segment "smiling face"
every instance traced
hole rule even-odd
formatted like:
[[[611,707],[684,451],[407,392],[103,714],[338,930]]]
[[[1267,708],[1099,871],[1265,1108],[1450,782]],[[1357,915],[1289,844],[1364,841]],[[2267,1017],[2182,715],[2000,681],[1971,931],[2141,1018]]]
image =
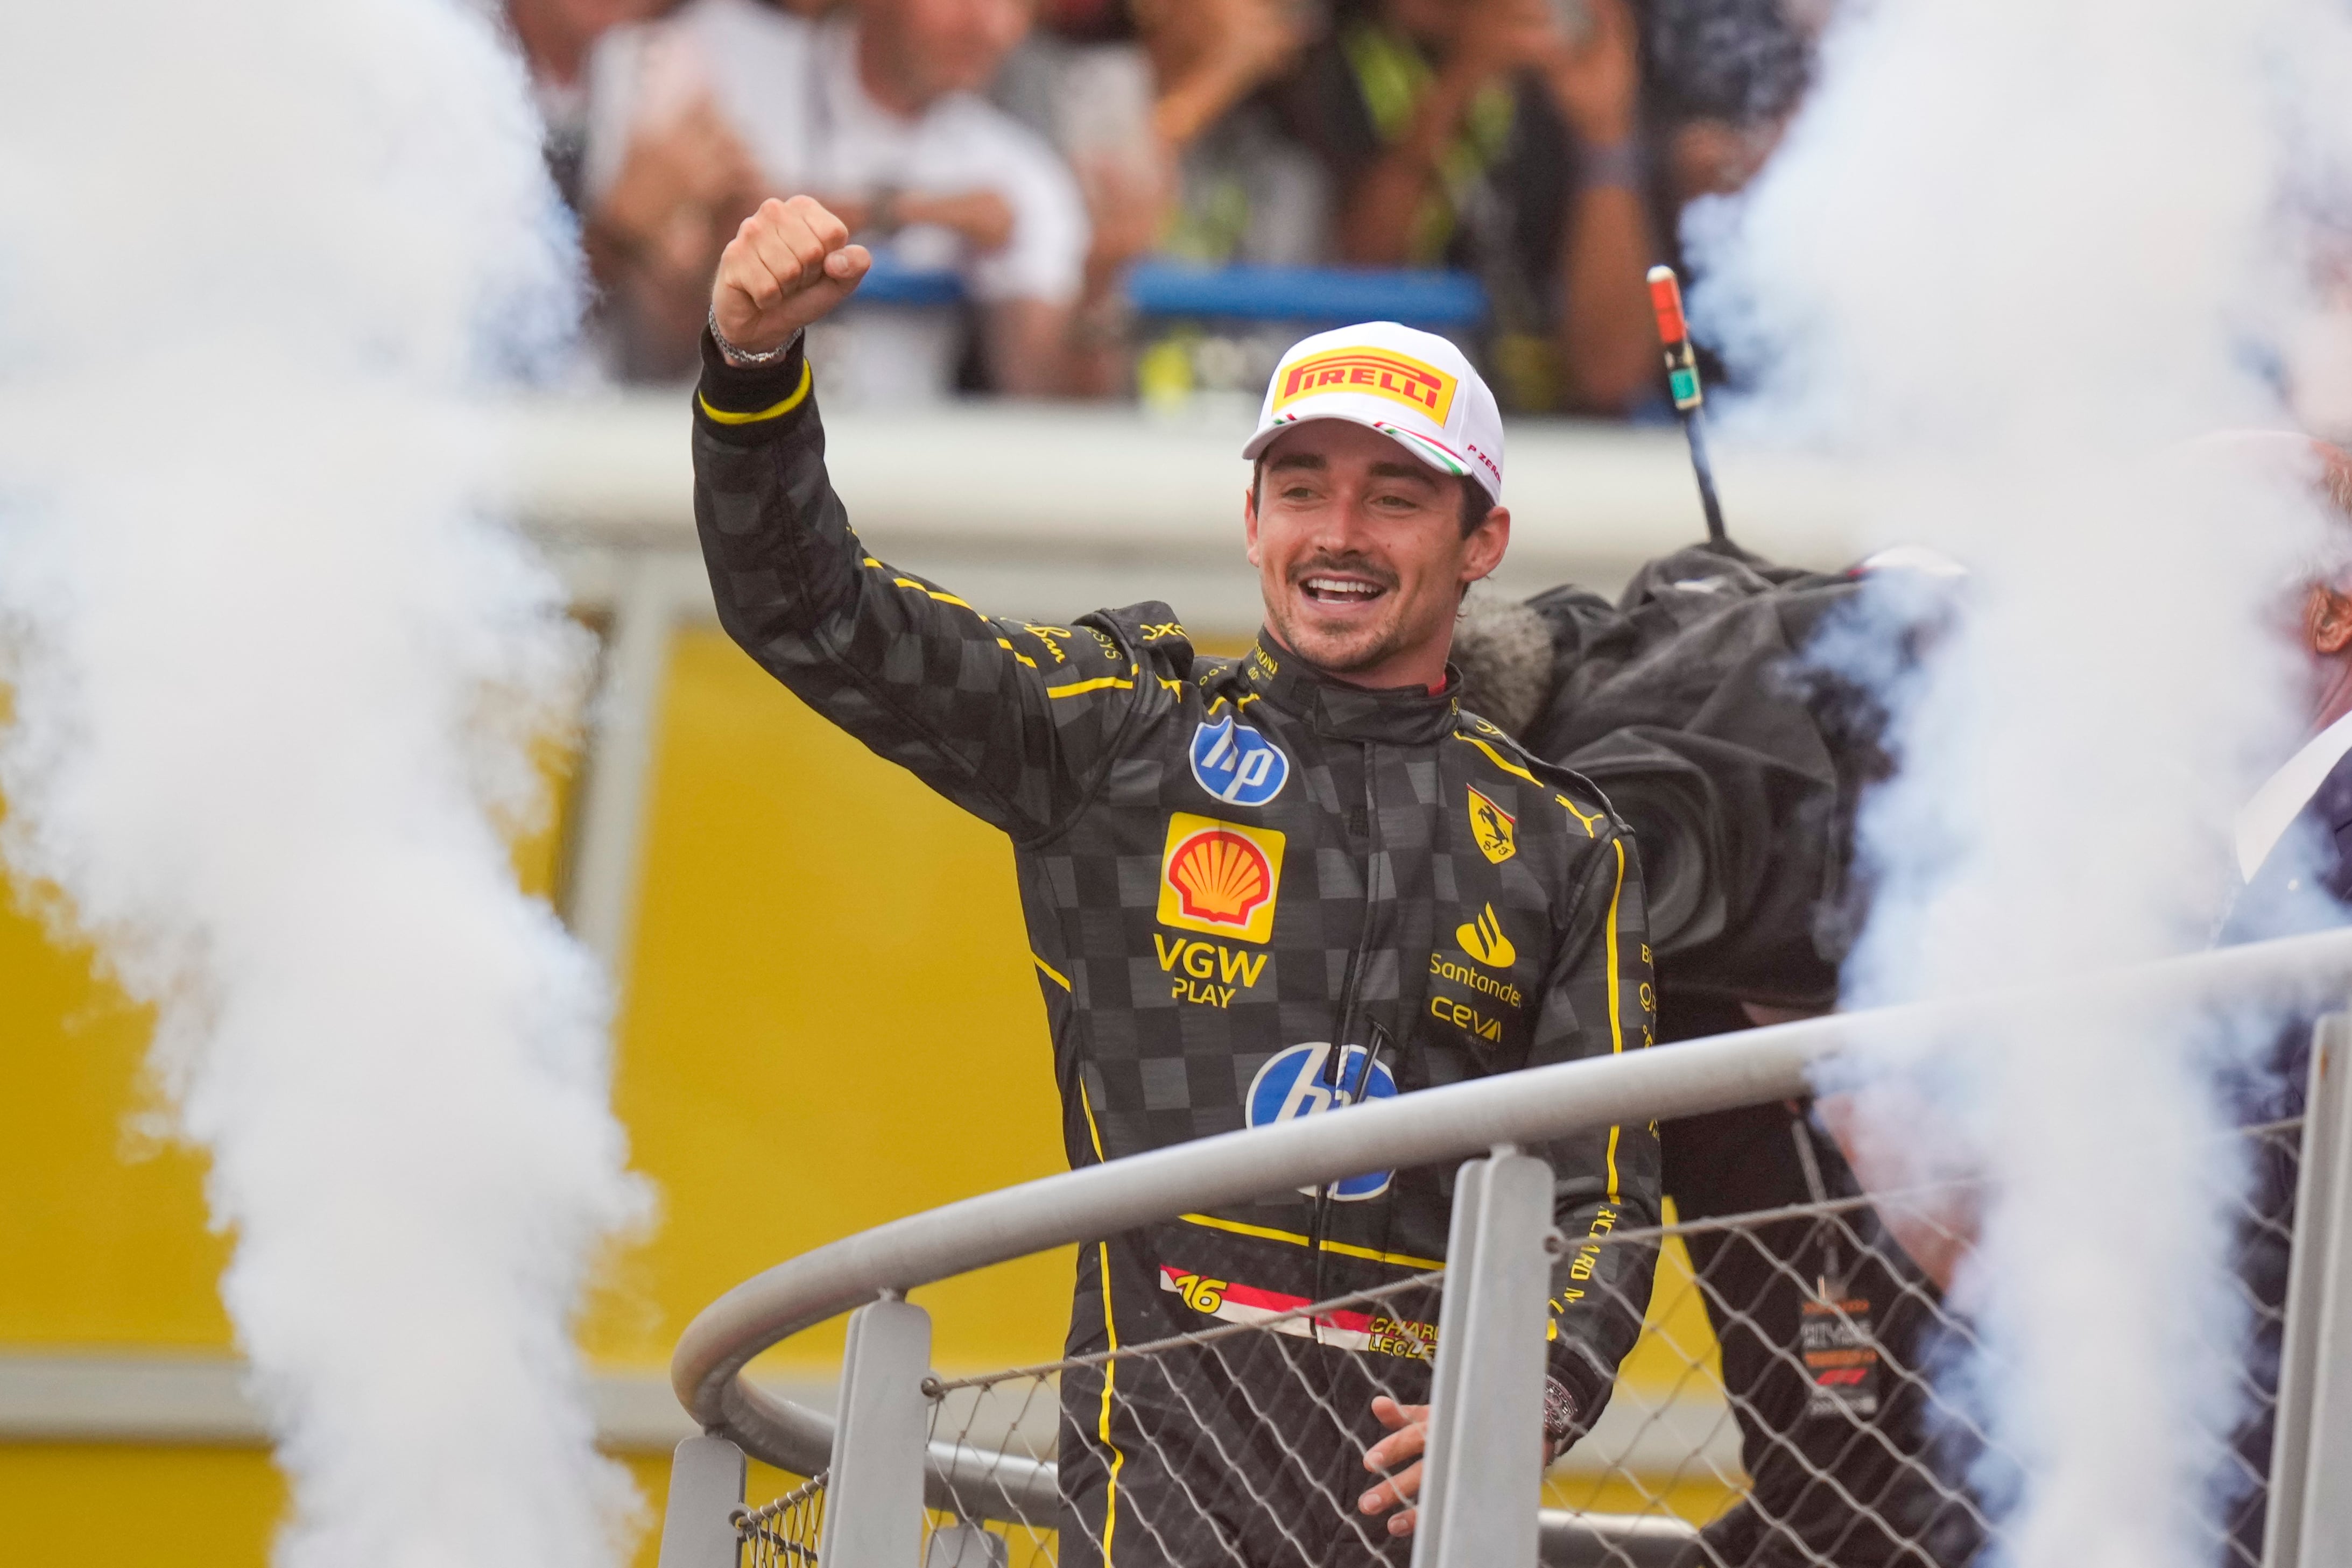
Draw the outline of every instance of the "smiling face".
[[[1363,686],[1436,685],[1442,679],[1462,590],[1498,565],[1508,538],[1509,514],[1498,506],[1465,535],[1462,525],[1464,488],[1474,481],[1439,474],[1387,436],[1346,420],[1308,420],[1284,434],[1262,453],[1258,484],[1245,504],[1249,559],[1259,570],[1269,625],[1281,643],[1311,663]]]

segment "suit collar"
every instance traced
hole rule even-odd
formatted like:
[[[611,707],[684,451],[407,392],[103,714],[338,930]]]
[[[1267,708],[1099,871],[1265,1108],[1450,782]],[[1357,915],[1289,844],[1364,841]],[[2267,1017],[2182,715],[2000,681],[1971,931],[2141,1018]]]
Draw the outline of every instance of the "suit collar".
[[[1262,699],[1305,721],[1326,738],[1404,745],[1432,744],[1454,730],[1458,716],[1459,673],[1449,664],[1444,688],[1433,694],[1420,686],[1372,689],[1346,684],[1282,647],[1264,632],[1241,663],[1244,680]]]

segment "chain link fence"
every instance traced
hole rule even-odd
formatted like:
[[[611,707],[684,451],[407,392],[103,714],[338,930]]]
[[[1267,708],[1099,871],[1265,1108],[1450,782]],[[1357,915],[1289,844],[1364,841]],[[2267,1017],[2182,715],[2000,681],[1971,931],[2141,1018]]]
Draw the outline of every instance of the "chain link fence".
[[[1918,1228],[1948,1223],[1950,1189],[1871,1199],[1849,1195],[1614,1233],[1599,1244],[1661,1249],[1643,1334],[1606,1408],[1547,1472],[1544,1562],[1657,1568],[1961,1568],[1995,1543],[1994,1496],[2018,1470],[1967,1406],[1937,1393],[1935,1375],[1984,1352],[1973,1327],[1896,1240],[1890,1212]],[[978,1484],[932,1517],[926,1563],[958,1568],[1149,1561],[1211,1568],[1406,1563],[1411,1544],[1361,1500],[1391,1471],[1366,1467],[1365,1448],[1387,1430],[1372,1402],[1424,1398],[1444,1274],[1435,1270],[1323,1301],[1287,1301],[1171,1272],[1164,1286],[1203,1317],[1202,1330],[1094,1355],[929,1383],[932,1464]],[[2272,1411],[2299,1122],[2249,1130],[2255,1176],[2240,1228],[2238,1266],[2254,1333],[2243,1388],[2248,1421],[2210,1439],[2233,1500],[2207,1554],[2224,1568],[2257,1568],[2267,1437],[2249,1442]],[[808,1561],[822,1484],[814,1482],[744,1521],[755,1568]],[[1037,1461],[1057,1461],[1062,1505],[1050,1515],[991,1507],[991,1477]],[[965,1524],[994,1520],[984,1545]]]
[[[826,1476],[821,1472],[764,1505],[737,1511],[732,1520],[742,1548],[742,1568],[812,1568],[816,1562],[823,1525]]]

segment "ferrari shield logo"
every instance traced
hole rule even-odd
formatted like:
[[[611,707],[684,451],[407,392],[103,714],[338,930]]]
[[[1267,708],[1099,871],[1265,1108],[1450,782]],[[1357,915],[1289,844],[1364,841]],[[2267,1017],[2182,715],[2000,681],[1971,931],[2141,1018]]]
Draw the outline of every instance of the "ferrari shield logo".
[[[1477,847],[1490,862],[1500,864],[1516,854],[1515,819],[1473,785],[1467,788],[1469,822]]]

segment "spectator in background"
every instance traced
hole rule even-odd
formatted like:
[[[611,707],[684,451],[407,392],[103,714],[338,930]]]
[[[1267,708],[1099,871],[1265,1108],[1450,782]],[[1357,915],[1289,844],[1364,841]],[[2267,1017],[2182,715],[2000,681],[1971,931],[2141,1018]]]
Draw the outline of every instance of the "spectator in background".
[[[1096,391],[1124,391],[1128,383],[1128,324],[1117,284],[1125,266],[1150,251],[1203,264],[1317,265],[1329,259],[1329,183],[1318,159],[1287,131],[1269,88],[1296,62],[1308,37],[1308,16],[1295,0],[1048,0],[1034,35],[998,84],[997,99],[1052,140],[1070,162],[1087,200],[1094,234],[1081,334],[1088,351],[1086,375]],[[1253,378],[1260,384],[1294,334],[1285,332]]]
[[[1302,266],[1321,264],[1329,258],[1330,186],[1318,160],[1290,131],[1265,88],[1295,64],[1308,38],[1307,18],[1297,0],[1136,0],[1137,21],[1155,79],[1152,127],[1176,173],[1158,248],[1167,255],[1201,262]]]
[[[506,20],[530,71],[534,98],[546,131],[545,151],[551,176],[565,203],[576,211],[580,205],[580,170],[586,132],[588,109],[584,76],[590,48],[599,36],[612,27],[639,20],[662,9],[671,0],[506,0]]]
[[[1657,183],[1664,235],[1679,267],[1679,214],[1689,203],[1706,195],[1731,193],[1746,186],[1775,150],[1808,85],[1812,37],[1825,21],[1828,8],[1814,0],[1652,0],[1646,17],[1644,54],[1651,142],[1660,150]]]
[[[1636,26],[1625,0],[1352,0],[1301,72],[1299,118],[1342,191],[1337,249],[1344,261],[1378,266],[1450,266],[1475,273],[1486,287],[1493,317],[1489,357],[1506,408],[1620,413],[1657,396],[1657,352],[1643,278],[1655,254],[1638,141],[1640,75]]]
[[[682,375],[691,368],[716,256],[765,195],[808,192],[843,216],[889,267],[954,273],[971,302],[985,382],[998,391],[1031,395],[1062,392],[1070,385],[1069,329],[1088,246],[1086,215],[1070,172],[1042,141],[977,95],[1030,26],[1029,0],[854,0],[842,14],[813,19],[751,0],[693,0],[666,22],[609,34],[592,63],[592,118],[585,163],[592,260],[614,294],[617,350],[631,374]],[[899,402],[940,397],[954,389],[965,346],[964,312],[955,306],[866,304],[844,311],[810,342],[834,402]]]

